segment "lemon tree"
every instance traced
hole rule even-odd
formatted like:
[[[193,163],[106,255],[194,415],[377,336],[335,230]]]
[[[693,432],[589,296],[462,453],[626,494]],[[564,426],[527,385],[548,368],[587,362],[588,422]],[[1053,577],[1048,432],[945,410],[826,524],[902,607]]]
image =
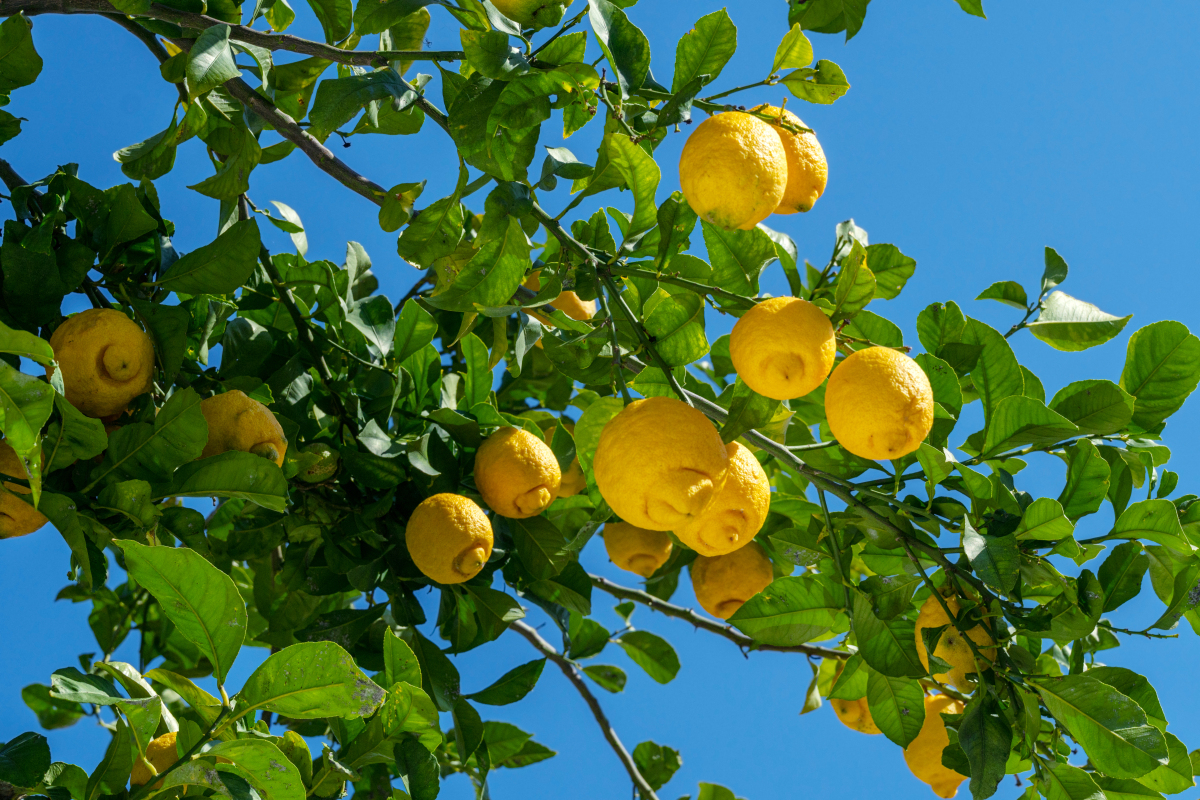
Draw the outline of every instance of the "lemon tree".
[[[179,95],[166,127],[115,153],[129,182],[98,188],[73,164],[39,177],[18,161],[0,160],[12,208],[0,246],[0,430],[3,436],[0,536],[62,536],[72,553],[64,599],[89,603],[97,654],[18,691],[47,730],[92,718],[107,750],[95,765],[53,762],[46,736],[32,730],[0,745],[0,797],[144,800],[166,794],[293,800],[354,795],[432,800],[445,777],[465,772],[482,798],[495,769],[534,768],[556,751],[499,717],[543,681],[547,661],[582,695],[639,798],[657,798],[685,757],[669,746],[613,730],[603,709],[637,672],[664,684],[688,667],[654,628],[652,611],[689,621],[723,647],[791,653],[814,670],[803,713],[830,704],[850,728],[894,741],[897,779],[908,769],[941,796],[991,797],[1005,775],[1020,775],[1027,799],[1161,797],[1194,787],[1192,758],[1147,679],[1120,665],[1122,641],[1200,632],[1200,504],[1171,469],[1170,419],[1200,383],[1200,340],[1178,321],[1152,321],[1106,351],[1109,374],[1048,393],[1008,343],[1021,335],[1068,353],[1106,345],[1130,322],[1062,292],[1068,263],[1049,247],[1039,281],[994,283],[975,299],[1015,306],[1013,326],[997,331],[949,297],[918,314],[914,342],[884,312],[915,272],[916,261],[847,220],[833,231],[830,257],[810,263],[785,232],[838,176],[800,116],[772,102],[834,104],[850,83],[805,32],[857,34],[868,3],[809,0],[701,17],[672,53],[652,55],[633,0],[383,0],[237,1],[9,0],[0,9],[0,93],[35,92],[43,63],[37,14],[102,14],[147,48]],[[405,297],[382,296],[366,250],[351,240],[341,262],[309,258],[303,220],[281,200],[270,206],[257,190],[257,166],[281,162],[326,174],[316,192],[351,191],[372,202],[415,280]],[[458,154],[453,192],[432,198],[420,182],[386,187],[337,158],[330,144],[364,135],[446,138]],[[156,187],[170,181],[179,148],[208,152],[213,172],[189,188],[218,202],[218,234],[210,244],[180,253]],[[464,686],[452,656],[505,637],[528,641],[530,660],[484,686]],[[778,26],[775,56],[737,52],[738,23]],[[666,185],[655,152],[667,136],[688,136],[679,187]],[[423,49],[434,14],[459,28],[460,50]],[[637,626],[611,632],[591,612],[616,597],[626,618],[641,604]],[[734,58],[762,65],[760,82],[729,87],[721,73]],[[1121,608],[1144,591],[1162,603],[1156,620],[1127,621]],[[1025,476],[1035,459],[1064,474],[1058,495]],[[296,252],[269,252],[261,235],[265,225],[290,233]],[[605,553],[630,575],[626,586],[588,571]],[[315,15],[322,42],[284,33],[300,14]],[[705,332],[713,311],[742,319],[730,337]],[[762,296],[764,271],[781,271],[791,296]],[[0,108],[0,141],[19,140],[23,120]],[[681,580],[690,580],[703,612],[672,602]],[[257,666],[238,687],[229,675],[249,647]],[[573,153],[569,137],[589,127],[600,147]],[[124,642],[137,641],[140,665],[111,659]],[[561,180],[574,196],[559,209],[544,205]],[[733,798],[733,789],[702,783],[699,798]],[[93,309],[64,317],[63,301],[75,294]],[[190,499],[216,498],[207,517]]]

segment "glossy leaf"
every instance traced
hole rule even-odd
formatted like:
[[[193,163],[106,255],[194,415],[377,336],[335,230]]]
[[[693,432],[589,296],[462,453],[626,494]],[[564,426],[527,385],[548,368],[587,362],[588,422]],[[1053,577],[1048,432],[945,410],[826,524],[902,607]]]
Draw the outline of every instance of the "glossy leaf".
[[[732,625],[761,643],[773,645],[786,646],[806,643],[822,635],[832,627],[837,613],[844,610],[844,596],[841,588],[822,576],[805,575],[779,578],[758,594],[746,601],[728,620]]]
[[[1042,309],[1037,319],[1027,325],[1034,336],[1058,350],[1069,351],[1081,351],[1105,343],[1119,334],[1132,316],[1118,317],[1105,313],[1095,306],[1055,290],[1043,302]]]
[[[237,696],[239,711],[255,712],[265,710],[296,719],[313,719],[325,717],[359,718],[368,716],[378,708],[385,698],[385,692],[358,669],[350,655],[337,644],[330,642],[293,644],[267,658],[251,675]]]
[[[1181,323],[1172,321],[1160,321],[1147,326],[1135,332],[1131,337],[1128,345],[1125,365],[1119,386],[1135,398],[1133,422],[1142,428],[1151,429],[1178,410],[1200,382],[1200,340]]]

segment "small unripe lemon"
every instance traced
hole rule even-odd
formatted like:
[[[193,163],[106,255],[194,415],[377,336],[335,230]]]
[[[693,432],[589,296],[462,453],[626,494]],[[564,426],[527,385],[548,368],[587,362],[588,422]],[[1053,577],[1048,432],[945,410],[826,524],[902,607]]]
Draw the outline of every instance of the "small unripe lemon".
[[[66,399],[86,416],[100,418],[122,413],[132,400],[151,390],[155,356],[152,340],[138,325],[119,311],[112,309],[90,309],[71,316],[56,329],[49,340],[62,375]],[[56,369],[50,365],[46,374],[52,377]]]
[[[728,619],[747,601],[771,584],[773,580],[773,569],[764,549],[755,541],[746,546],[727,554],[714,557],[698,556],[691,566],[691,576],[694,592],[700,605],[712,615],[722,619]]]
[[[736,442],[727,445],[729,464],[724,485],[710,506],[700,515],[687,524],[675,530],[675,534],[688,547],[705,556],[717,556],[732,552],[751,542],[764,523],[769,510],[771,493],[769,480],[758,460],[748,448]]]
[[[779,135],[769,124],[750,114],[732,111],[709,117],[690,135],[683,149],[679,167],[681,189],[691,207],[701,219],[726,230],[751,229],[771,214],[784,198],[788,180],[787,155]]]
[[[825,410],[831,431],[841,446],[859,457],[875,460],[897,459],[915,451],[931,430],[933,422],[933,392],[927,376],[914,360],[891,348],[868,347],[849,356],[834,369],[826,389]]]
[[[783,215],[809,211],[825,190],[828,177],[828,164],[823,150],[814,133],[794,133],[778,123],[771,125],[779,136],[786,152],[788,172],[788,178],[784,196],[774,213]],[[794,127],[808,127],[795,114],[770,105],[762,105],[753,110],[784,120]]]
[[[726,448],[713,424],[699,411],[678,400],[666,397],[652,397],[630,403],[606,425],[601,434],[593,461],[594,478],[601,495],[617,515],[629,523],[649,530],[668,531],[678,529],[705,511],[724,483],[728,464]]]
[[[557,497],[571,497],[586,490],[586,479],[576,456],[562,475]],[[553,423],[544,433],[543,437],[547,445],[552,445],[555,428],[558,423]],[[569,434],[574,434],[574,425],[564,420],[560,420]]]
[[[326,443],[318,442],[307,445],[302,448],[301,452],[310,456],[315,456],[316,460],[296,475],[297,479],[307,483],[318,483],[327,480],[337,472],[340,456],[339,452]]]
[[[12,492],[28,495],[31,489],[18,484],[5,482],[3,487],[9,491],[0,491],[0,539],[13,538],[33,533],[47,523],[48,519],[30,504],[15,496]],[[0,474],[28,480],[28,471],[12,447],[6,442],[0,442]]]
[[[935,596],[931,595],[922,605],[915,625],[915,638],[918,655],[925,668],[929,669],[928,653],[922,633],[924,629],[948,626],[941,634],[934,655],[952,666],[951,672],[934,674],[934,679],[951,685],[966,693],[974,689],[974,684],[966,675],[977,672],[975,658],[971,648]],[[969,629],[967,635],[989,663],[996,657],[995,640],[984,625],[980,624]],[[959,612],[960,604],[955,596],[944,597],[946,605],[956,616]],[[978,669],[986,669],[987,664],[980,664]]]
[[[881,730],[875,724],[869,710],[866,697],[855,700],[844,700],[831,698],[830,703],[838,719],[845,725],[855,731],[866,734],[880,734]]]
[[[802,397],[820,386],[833,366],[836,353],[836,341],[830,318],[817,306],[803,299],[792,297],[776,297],[759,302],[735,324],[729,339],[730,357],[737,373],[747,386],[759,394],[778,400],[788,400]]]
[[[499,11],[507,17],[519,23],[524,27],[543,28],[558,25],[561,21],[567,7],[571,5],[572,0],[493,0],[493,3]]]
[[[664,532],[642,529],[624,522],[614,522],[605,524],[603,535],[606,550],[611,561],[620,568],[647,578],[654,574],[670,557],[673,547],[670,537]]]
[[[176,744],[177,733],[170,732],[154,739],[146,747],[146,757],[154,767],[156,772],[160,774],[175,763],[179,759]],[[139,758],[135,758],[130,777],[130,786],[140,786],[146,784],[155,777]]]
[[[274,462],[278,466],[282,466],[287,447],[287,442],[281,425],[268,407],[237,389],[201,400],[200,408],[208,425],[208,439],[202,453],[203,459],[232,450],[254,453]]]
[[[557,460],[548,446],[538,437],[524,430],[510,427],[499,429],[484,441],[476,453],[474,470],[476,486],[489,507],[504,517],[522,519],[538,515],[553,502],[559,490],[562,476]]]
[[[912,773],[920,780],[930,785],[936,795],[942,798],[951,798],[956,795],[958,786],[967,778],[942,765],[942,753],[949,743],[949,737],[941,713],[959,714],[963,712],[963,704],[951,698],[941,694],[925,697],[925,718],[920,732],[904,751],[904,758]]]
[[[459,495],[444,493],[431,496],[419,504],[410,517],[405,530],[405,540],[411,558],[423,574],[440,584],[452,584],[465,582],[478,574],[490,557],[493,545],[493,534],[490,521],[482,509],[469,498]]]

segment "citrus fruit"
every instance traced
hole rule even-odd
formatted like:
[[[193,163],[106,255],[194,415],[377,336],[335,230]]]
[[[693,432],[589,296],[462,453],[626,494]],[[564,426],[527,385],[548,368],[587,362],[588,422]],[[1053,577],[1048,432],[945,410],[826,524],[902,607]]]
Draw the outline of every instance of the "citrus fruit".
[[[542,440],[527,431],[513,427],[505,427],[499,429],[483,442],[476,453],[474,470],[476,486],[489,507],[504,517],[522,519],[538,515],[556,498],[561,482],[561,471],[553,452]]]
[[[154,739],[146,746],[146,757],[154,767],[157,774],[160,774],[178,760],[178,755],[176,743],[177,733],[170,732]],[[130,777],[130,786],[140,786],[146,784],[155,777],[136,754]]]
[[[728,619],[748,600],[770,585],[773,580],[772,565],[763,548],[755,541],[728,554],[714,557],[698,556],[691,566],[691,579],[697,600],[706,611],[719,618]]]
[[[558,25],[561,21],[567,7],[571,4],[572,0],[493,0],[493,3],[499,11],[507,17],[519,23],[524,27],[543,28]]]
[[[974,654],[961,632],[954,627],[953,622],[935,596],[931,595],[922,605],[916,622],[915,636],[918,655],[923,665],[929,670],[928,654],[922,633],[923,629],[947,626],[941,635],[934,653],[936,657],[951,665],[952,671],[933,675],[934,679],[951,685],[962,691],[971,691],[975,684],[966,676],[977,671]],[[967,635],[989,662],[995,657],[995,641],[985,626],[980,624],[969,629]],[[944,598],[947,606],[956,616],[960,610],[960,604],[957,597],[949,596]]]
[[[705,556],[719,556],[733,551],[751,542],[764,523],[769,510],[771,490],[768,478],[758,460],[750,450],[736,441],[726,446],[729,462],[725,483],[710,506],[701,514],[683,526],[675,529],[676,536],[688,547]]]
[[[788,400],[802,397],[820,386],[833,366],[836,350],[834,331],[828,316],[817,306],[803,299],[792,297],[776,297],[759,302],[735,324],[729,339],[730,357],[738,375],[747,386],[759,394],[778,400]]]
[[[11,493],[30,494],[30,489],[18,484],[6,482],[3,487],[9,491],[0,491],[0,539],[13,538],[33,533],[48,522],[47,518],[30,504]],[[14,450],[7,442],[0,442],[0,474],[28,480],[29,476],[26,467]]]
[[[774,213],[783,215],[809,211],[826,189],[828,174],[828,166],[824,152],[814,133],[796,133],[779,124],[772,124],[781,140],[787,157],[788,178],[784,196]],[[780,119],[795,127],[806,128],[804,122],[790,112],[773,106],[763,105],[752,110]]]
[[[557,497],[570,497],[586,490],[586,478],[578,462],[578,458],[574,458],[565,473],[562,474]],[[543,437],[547,445],[551,445],[557,422],[544,431]],[[569,422],[560,420],[569,434],[574,434],[574,425]]]
[[[469,498],[459,495],[444,493],[431,496],[418,505],[410,517],[405,530],[406,545],[413,561],[423,574],[440,584],[454,584],[469,580],[483,568],[491,554],[493,545],[493,534],[490,521],[484,511]]]
[[[603,535],[606,550],[611,561],[620,568],[647,578],[654,574],[670,557],[673,547],[670,537],[665,532],[642,529],[624,522],[612,522],[605,525]]]
[[[718,227],[728,230],[753,228],[773,212],[783,200],[788,181],[787,155],[779,136],[769,124],[750,114],[731,110],[708,118],[690,135],[683,149],[679,166],[681,189],[691,207],[701,218]]]
[[[90,309],[68,317],[54,332],[49,341],[61,370],[66,399],[86,416],[97,418],[120,414],[132,400],[151,390],[154,365],[154,350],[151,338],[134,322],[116,309]],[[56,369],[50,365],[46,374],[52,377]]]
[[[337,472],[340,456],[339,452],[326,443],[318,442],[304,446],[301,451],[305,458],[301,463],[305,466],[297,473],[296,478],[307,483],[318,483],[327,480]]]
[[[868,347],[849,356],[836,367],[830,377],[825,396],[825,409],[830,429],[840,445],[855,455],[872,460],[898,459],[917,450],[933,426],[933,393],[927,376],[914,360],[891,348]]]
[[[580,321],[590,319],[596,312],[596,301],[583,301],[574,291],[564,291],[548,304],[553,308],[562,311],[572,319]],[[540,270],[532,272],[523,285],[536,293],[541,290]],[[549,327],[555,327],[553,322],[543,315],[535,311],[529,311],[530,315]]]
[[[904,758],[909,768],[918,779],[930,785],[936,795],[942,798],[951,798],[956,795],[958,786],[967,778],[942,765],[942,752],[950,743],[942,713],[959,714],[963,712],[963,704],[949,697],[941,694],[925,697],[925,718],[920,732],[904,751]]]
[[[205,458],[233,450],[248,452],[271,460],[278,466],[282,466],[287,447],[287,442],[281,425],[268,407],[239,390],[234,390],[203,399],[199,405],[208,425],[208,439],[201,455]]]
[[[676,399],[665,397],[652,397],[632,402],[607,423],[600,436],[593,462],[593,471],[600,494],[617,515],[627,522],[650,530],[667,531],[680,528],[706,510],[724,483],[728,464],[726,448],[714,426],[701,412]]]
[[[866,734],[880,734],[881,730],[876,725],[869,711],[867,698],[864,697],[856,700],[845,700],[830,698],[830,703],[838,719],[845,725],[855,731]]]

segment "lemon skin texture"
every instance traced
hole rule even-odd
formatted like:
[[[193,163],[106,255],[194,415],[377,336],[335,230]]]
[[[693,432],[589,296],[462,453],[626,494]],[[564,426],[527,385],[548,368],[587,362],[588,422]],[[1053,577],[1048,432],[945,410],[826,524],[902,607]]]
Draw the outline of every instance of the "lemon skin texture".
[[[562,475],[557,497],[570,497],[586,490],[586,478],[578,462],[578,458],[574,458],[566,471]],[[544,431],[543,438],[547,445],[552,444],[556,423]],[[574,426],[568,422],[562,422],[568,433],[574,434]]]
[[[487,505],[502,516],[514,519],[522,519],[538,515],[553,502],[559,491],[562,476],[557,460],[549,447],[538,437],[526,431],[512,427],[504,427],[499,429],[485,440],[476,453],[474,471],[476,485]]]
[[[737,373],[746,385],[757,393],[773,399],[786,400],[799,398],[818,388],[832,369],[836,353],[836,341],[833,328],[828,316],[817,306],[803,299],[792,297],[777,297],[760,302],[737,321],[730,335],[729,345],[731,359]]]
[[[714,557],[698,556],[691,566],[691,576],[694,592],[699,603],[709,614],[722,619],[728,619],[748,600],[771,584],[773,580],[773,569],[764,549],[755,541],[748,545],[725,555]]]
[[[950,742],[941,713],[961,714],[965,708],[961,703],[944,695],[925,696],[925,719],[918,735],[904,751],[904,758],[909,768],[918,779],[930,785],[936,795],[942,798],[952,798],[956,795],[958,787],[966,778],[960,774],[942,765],[942,752]]]
[[[152,340],[141,328],[122,313],[113,309],[90,309],[69,317],[52,333],[50,343],[62,375],[67,400],[85,415],[94,418],[108,417],[123,412],[132,400],[151,389],[155,358]],[[48,378],[53,376],[55,368],[47,367]]]
[[[950,672],[933,675],[934,679],[953,686],[961,691],[969,692],[974,689],[974,683],[966,676],[977,671],[973,652],[960,631],[955,628],[952,621],[936,598],[932,595],[922,604],[915,627],[916,646],[919,658],[928,671],[929,665],[928,654],[922,633],[923,629],[949,626],[942,633],[933,655],[954,667]],[[986,628],[981,624],[968,630],[967,635],[989,663],[996,657],[995,640]],[[956,597],[944,597],[946,604],[955,615],[959,614],[960,604]],[[979,668],[987,668],[981,664]]]
[[[624,522],[614,522],[605,524],[603,535],[606,550],[611,561],[620,568],[646,578],[654,574],[670,557],[673,547],[671,539],[665,532],[642,529]]]
[[[0,539],[14,538],[35,532],[48,522],[47,518],[31,505],[11,493],[29,494],[31,489],[14,483],[5,483],[4,487],[8,492],[0,492]],[[10,476],[27,480],[29,476],[25,466],[11,446],[6,442],[0,442],[0,473]]]
[[[493,4],[507,17],[519,23],[526,28],[542,28],[558,25],[561,21],[567,7],[571,4],[571,0],[493,0]]]
[[[596,314],[596,301],[584,301],[573,291],[562,291],[558,297],[549,303],[552,308],[563,311],[566,315],[572,319],[581,321],[589,319]],[[540,270],[534,272],[526,279],[524,286],[532,291],[537,292],[541,290]],[[530,315],[549,327],[555,327],[554,323],[543,315],[531,310]]]
[[[829,701],[838,719],[849,728],[858,732],[872,735],[882,733],[874,722],[869,710],[866,697],[855,700],[844,700],[833,698]]]
[[[465,582],[478,574],[490,557],[493,546],[493,533],[490,521],[484,511],[469,498],[459,495],[444,493],[426,498],[410,516],[405,533],[406,544],[411,558],[422,573],[439,584],[453,584]]]
[[[152,740],[147,746],[146,756],[159,775],[178,760],[176,742],[177,734],[173,731]],[[140,786],[146,784],[155,777],[139,758],[135,758],[130,777],[130,786]]]
[[[788,179],[784,196],[774,213],[784,215],[809,211],[824,192],[828,178],[828,164],[823,150],[814,133],[794,133],[783,126],[777,124],[772,126],[779,136],[786,152],[788,172]],[[783,120],[796,127],[809,127],[794,114],[773,106],[763,105],[754,110]]]
[[[825,410],[831,431],[841,446],[855,455],[872,460],[898,459],[917,450],[931,429],[933,421],[933,394],[928,378],[917,363],[905,355],[889,348],[868,347],[849,356],[834,369],[826,389]]]
[[[268,407],[237,389],[201,400],[200,408],[208,424],[208,440],[202,452],[202,457],[206,458],[232,450],[247,452],[264,457],[282,467],[288,443],[280,424]]]
[[[770,482],[758,460],[750,450],[736,441],[726,446],[729,462],[725,483],[708,509],[688,524],[675,530],[676,536],[688,547],[705,556],[717,556],[732,552],[751,542],[766,520],[770,504]]]
[[[729,461],[725,445],[712,423],[699,411],[678,400],[666,397],[654,397],[632,402],[607,423],[601,434],[593,461],[593,472],[597,486],[603,498],[621,519],[642,528],[660,531],[677,530],[702,514],[712,502],[724,484]]]
[[[753,228],[771,214],[783,200],[788,181],[787,156],[780,137],[769,124],[752,115],[741,112],[726,112],[708,118],[690,135],[683,149],[679,168],[681,188],[690,206],[701,218],[718,227],[728,230]]]

